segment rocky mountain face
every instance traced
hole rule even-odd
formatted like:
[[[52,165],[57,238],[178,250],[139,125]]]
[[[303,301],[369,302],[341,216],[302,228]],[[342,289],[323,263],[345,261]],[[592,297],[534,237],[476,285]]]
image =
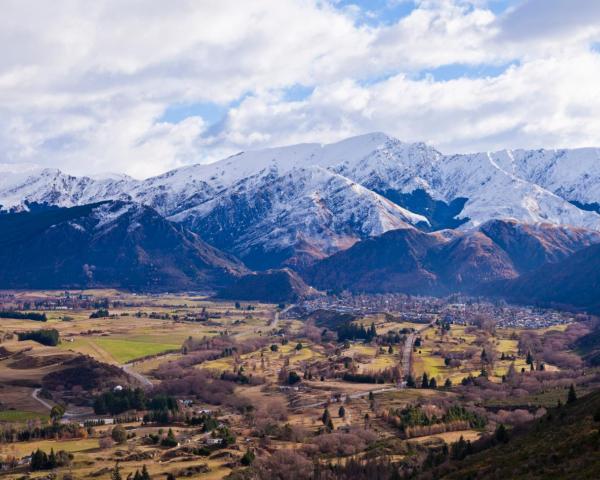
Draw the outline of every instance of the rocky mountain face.
[[[286,265],[301,268],[356,243],[392,230],[415,226],[424,231],[457,228],[464,232],[473,230],[492,219],[509,219],[532,225],[541,223],[600,231],[600,163],[598,149],[560,150],[513,150],[465,155],[445,155],[422,143],[404,143],[379,132],[352,138],[331,145],[305,144],[242,153],[212,164],[189,166],[141,181],[116,175],[99,178],[69,176],[54,169],[0,176],[0,205],[5,209],[27,209],[27,201],[69,207],[106,200],[134,201],[152,207],[161,215],[195,232],[212,245],[237,256],[255,270]],[[515,258],[517,271],[530,260]]]
[[[0,214],[0,288],[64,288],[117,287],[146,290],[184,289],[209,290],[219,287],[248,272],[241,262],[205,243],[195,234],[178,225],[167,220],[149,207],[122,201],[110,201],[68,208],[52,207],[38,207],[26,212]]]
[[[511,285],[510,281],[546,265],[569,260],[574,253],[600,242],[600,233],[591,231],[544,224],[530,226],[511,221],[494,220],[486,223],[478,229],[466,232],[450,231],[427,233],[412,227],[388,232],[378,237],[366,240],[316,263],[305,270],[304,276],[308,283],[318,288],[338,291],[347,290],[355,292],[397,292],[440,295],[460,291],[477,294],[483,292],[493,282],[506,281],[506,285]]]

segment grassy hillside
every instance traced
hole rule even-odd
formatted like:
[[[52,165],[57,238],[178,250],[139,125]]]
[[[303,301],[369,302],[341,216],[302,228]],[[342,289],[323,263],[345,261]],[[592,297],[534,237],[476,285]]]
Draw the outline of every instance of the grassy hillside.
[[[530,480],[541,479],[565,480],[570,479],[600,479],[600,390],[578,399],[575,403],[551,410],[546,416],[532,424],[524,432],[513,432],[508,443],[499,445],[443,467],[433,477],[451,480],[484,479],[526,479]]]

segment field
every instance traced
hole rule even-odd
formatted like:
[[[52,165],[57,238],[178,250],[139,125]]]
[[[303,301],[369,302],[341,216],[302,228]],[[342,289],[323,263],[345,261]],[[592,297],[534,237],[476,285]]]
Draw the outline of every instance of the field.
[[[515,360],[504,360],[496,359],[490,372],[490,378],[494,381],[501,381],[501,377],[506,374],[512,363],[518,372],[523,368],[529,368],[525,361],[525,355],[519,355],[517,341],[513,330],[497,330],[494,335],[486,334],[480,332],[476,335],[467,327],[460,325],[452,325],[449,332],[442,334],[438,328],[430,327],[421,334],[422,345],[414,348],[412,369],[414,377],[419,378],[425,373],[430,377],[434,377],[439,384],[449,378],[455,384],[469,375],[478,376],[484,366],[481,361],[481,353],[486,342],[493,346],[498,354],[504,353]],[[445,365],[444,354],[449,355],[470,356],[457,367]],[[549,370],[553,367],[549,365]]]

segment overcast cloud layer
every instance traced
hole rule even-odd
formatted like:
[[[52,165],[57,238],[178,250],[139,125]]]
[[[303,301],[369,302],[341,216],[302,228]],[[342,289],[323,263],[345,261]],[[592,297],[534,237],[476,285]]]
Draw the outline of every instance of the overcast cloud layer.
[[[600,3],[586,0],[425,0],[323,1],[301,0],[220,1],[146,0],[52,1],[4,0],[0,17],[0,161],[15,170],[32,164],[57,167],[73,173],[123,172],[141,178],[186,164],[210,162],[239,151],[300,142],[328,142],[371,131],[383,131],[406,141],[427,141],[446,153],[516,148],[600,146]]]

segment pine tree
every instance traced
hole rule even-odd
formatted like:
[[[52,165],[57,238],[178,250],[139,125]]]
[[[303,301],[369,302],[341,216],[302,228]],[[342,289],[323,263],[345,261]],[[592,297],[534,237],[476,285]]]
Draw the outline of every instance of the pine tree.
[[[323,424],[327,426],[328,423],[331,418],[331,416],[327,408],[325,408],[321,418]]]
[[[500,424],[497,428],[495,434],[495,438],[498,442],[503,443],[507,443],[509,440],[508,431],[507,433],[506,427],[502,424]]]
[[[117,462],[111,474],[111,480],[122,480],[122,477],[120,471],[120,467],[118,463],[119,462]]]
[[[427,374],[428,373],[423,373],[422,378],[421,384],[421,388],[425,389],[429,387],[429,380]]]
[[[429,388],[431,389],[435,389],[437,388],[437,384],[436,379],[432,377],[430,380],[429,384]]]
[[[526,359],[526,363],[530,365],[534,364],[533,363],[533,357],[531,353],[531,351],[528,351]]]
[[[415,380],[412,375],[408,374],[410,375],[407,376],[406,383],[407,388],[416,388],[416,384]]]
[[[394,352],[393,347],[390,345],[388,349],[388,354],[393,354]]]
[[[567,401],[567,404],[571,404],[575,402],[577,399],[577,397],[575,389],[573,384],[571,384],[569,389]]]
[[[331,418],[329,418],[326,424],[327,429],[330,433],[331,432],[334,430],[334,426]]]
[[[447,378],[444,384],[444,387],[447,388],[451,388],[452,386],[452,382],[450,378]]]
[[[344,418],[345,416],[345,410],[344,406],[340,406],[339,411],[338,409],[338,414],[340,418]]]

